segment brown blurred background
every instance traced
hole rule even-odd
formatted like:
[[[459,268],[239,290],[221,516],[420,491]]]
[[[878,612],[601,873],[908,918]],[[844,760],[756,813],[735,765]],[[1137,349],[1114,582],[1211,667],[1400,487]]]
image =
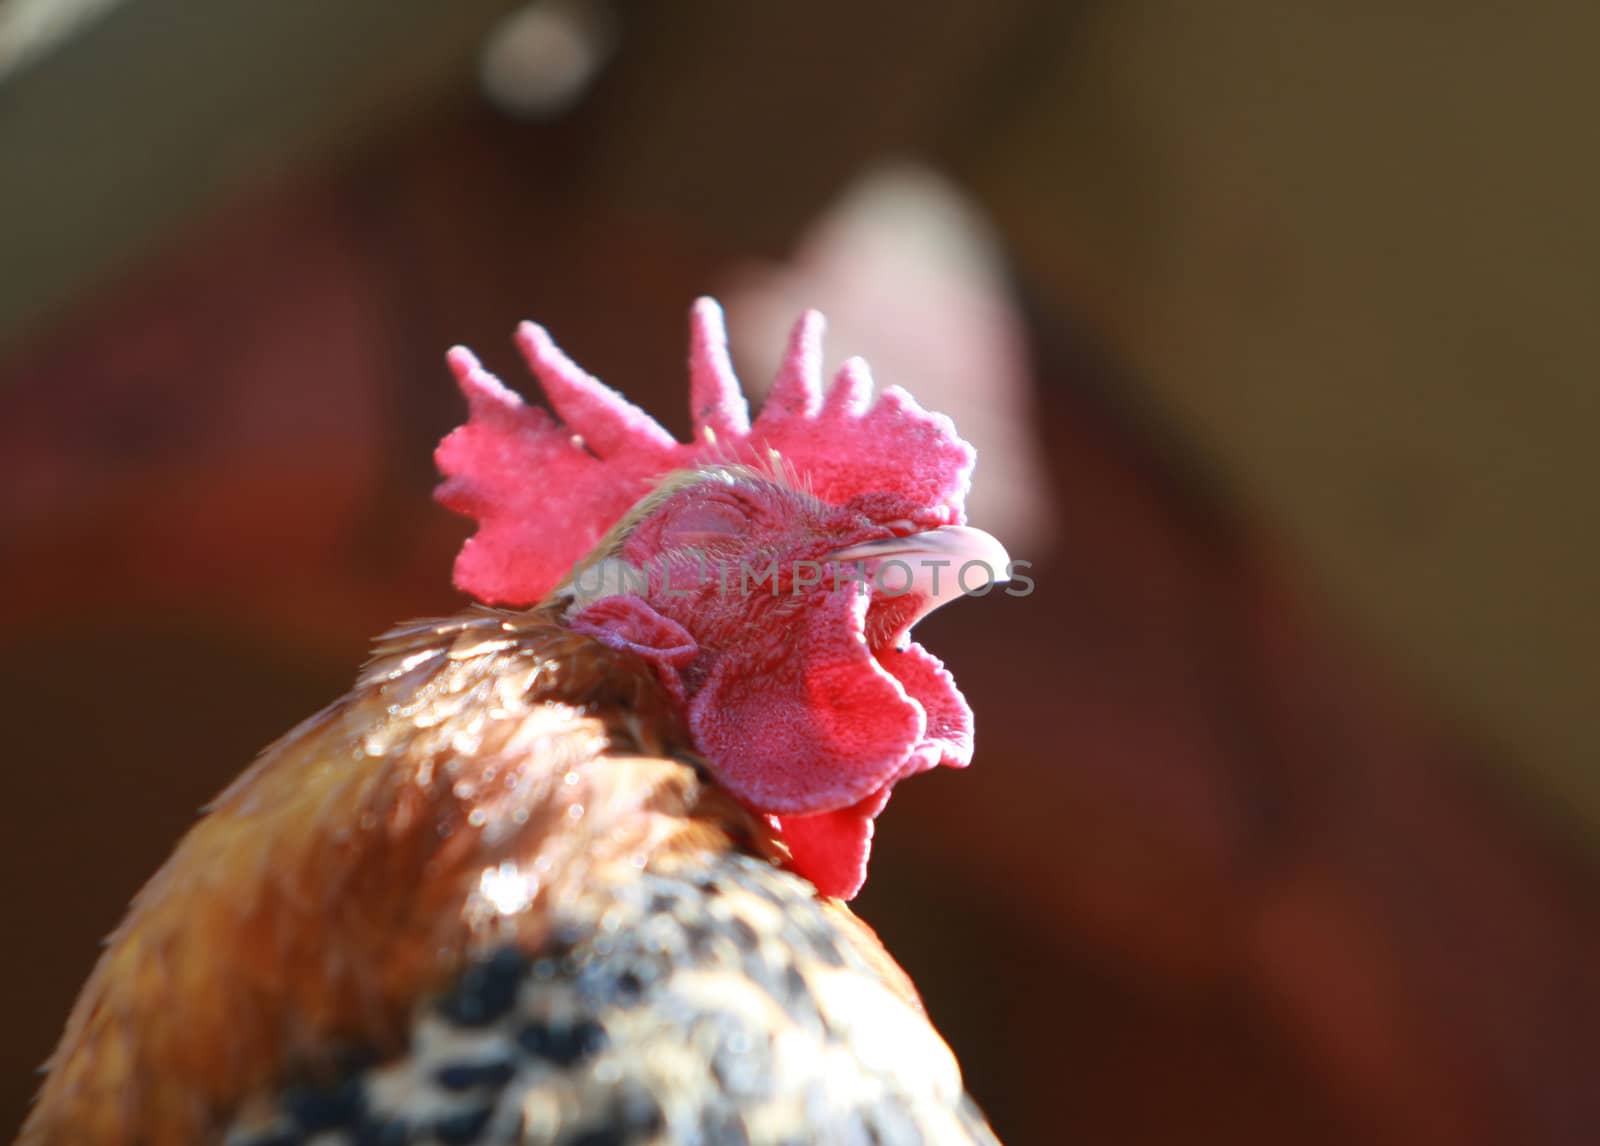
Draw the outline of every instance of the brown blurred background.
[[[973,515],[1036,566],[1033,597],[966,602],[930,620],[922,636],[955,670],[980,720],[976,767],[907,784],[884,823],[863,910],[920,983],[997,1129],[1013,1143],[1591,1143],[1600,1141],[1600,760],[1596,412],[1600,364],[1600,166],[1595,6],[1146,0],[817,3],[345,0],[0,0],[0,726],[7,731],[0,1127],[15,1124],[100,938],[195,814],[266,742],[347,686],[371,636],[396,619],[455,608],[447,567],[468,526],[431,505],[431,446],[462,412],[441,353],[466,341],[514,386],[513,324],[536,317],[583,363],[682,430],[686,304],[705,291],[726,301],[739,365],[759,382],[783,324],[806,304],[831,314],[831,355],[858,353],[957,421],[983,450]]]

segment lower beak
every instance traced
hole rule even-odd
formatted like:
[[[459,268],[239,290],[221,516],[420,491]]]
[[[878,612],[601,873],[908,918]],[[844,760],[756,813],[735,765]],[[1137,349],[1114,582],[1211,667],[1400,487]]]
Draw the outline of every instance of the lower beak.
[[[1001,543],[989,533],[969,526],[946,526],[920,533],[863,543],[828,555],[830,561],[867,563],[876,588],[886,596],[914,594],[929,601],[923,614],[961,596],[986,594],[991,586],[1009,580],[1010,558]]]

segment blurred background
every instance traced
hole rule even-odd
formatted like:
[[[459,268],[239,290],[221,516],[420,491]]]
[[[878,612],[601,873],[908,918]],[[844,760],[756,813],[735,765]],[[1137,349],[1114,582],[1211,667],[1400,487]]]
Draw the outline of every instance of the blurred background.
[[[1600,543],[1597,539],[1600,238],[1595,6],[1148,0],[818,0],[789,3],[456,0],[0,0],[0,725],[6,733],[0,1126],[14,1126],[100,940],[196,813],[268,741],[347,687],[371,637],[396,619],[456,609],[448,565],[468,526],[430,503],[432,445],[463,413],[441,356],[464,341],[510,383],[529,388],[509,344],[517,319],[537,318],[575,358],[683,432],[686,306],[707,291],[727,304],[737,364],[758,391],[802,306],[828,313],[832,359],[856,353],[956,421],[981,450],[971,515],[1034,565],[1035,595],[962,603],[919,631],[962,681],[980,722],[976,766],[907,784],[882,826],[863,911],[919,982],[997,1130],[1012,1143],[1592,1143],[1600,1140]]]

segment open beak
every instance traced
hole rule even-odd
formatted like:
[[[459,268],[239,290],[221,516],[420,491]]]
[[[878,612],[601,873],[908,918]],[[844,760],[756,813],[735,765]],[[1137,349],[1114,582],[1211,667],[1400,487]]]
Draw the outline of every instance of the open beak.
[[[920,533],[859,544],[830,554],[828,560],[842,562],[862,562],[875,591],[886,597],[914,595],[927,604],[916,613],[918,618],[961,596],[986,594],[993,585],[1009,580],[1010,558],[1001,543],[988,532],[966,526],[945,526]]]

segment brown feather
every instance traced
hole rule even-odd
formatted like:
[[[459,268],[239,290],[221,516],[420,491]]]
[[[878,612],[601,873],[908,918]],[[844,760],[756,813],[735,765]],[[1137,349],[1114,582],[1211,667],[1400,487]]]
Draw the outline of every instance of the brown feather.
[[[384,636],[353,691],[279,740],[219,798],[134,901],[77,1002],[20,1145],[188,1144],[216,1133],[238,1101],[294,1071],[316,1071],[338,1045],[400,1046],[414,1002],[446,981],[476,952],[509,936],[530,949],[544,939],[545,905],[648,867],[669,869],[676,859],[736,847],[780,861],[782,854],[763,821],[700,778],[681,721],[644,662],[563,628],[548,609],[513,615],[476,607],[454,618],[405,625]],[[537,878],[527,910],[508,916],[488,908],[478,890],[484,872],[507,862]],[[916,995],[872,935],[841,907],[854,935],[907,999]]]

